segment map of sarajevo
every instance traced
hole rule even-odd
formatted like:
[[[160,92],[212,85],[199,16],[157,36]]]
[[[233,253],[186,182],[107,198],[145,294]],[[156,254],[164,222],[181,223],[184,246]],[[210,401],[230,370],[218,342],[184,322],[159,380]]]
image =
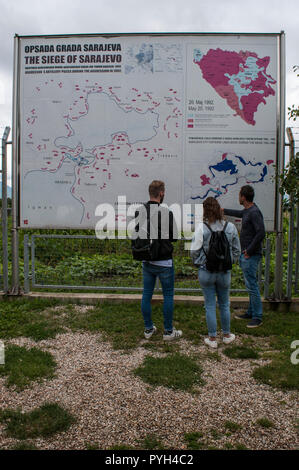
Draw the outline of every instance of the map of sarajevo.
[[[96,205],[111,197],[111,193],[120,194],[127,185],[126,181],[131,179],[130,188],[137,184],[140,188],[155,176],[155,164],[174,147],[174,142],[179,139],[181,128],[180,122],[182,115],[180,104],[181,99],[176,89],[172,88],[165,89],[162,97],[154,96],[153,92],[145,91],[136,87],[127,88],[119,86],[102,85],[87,79],[82,83],[78,80],[71,88],[67,82],[52,79],[41,83],[34,89],[26,111],[25,126],[27,140],[25,145],[32,157],[24,167],[24,185],[28,193],[41,177],[41,173],[49,175],[48,181],[50,185],[54,183],[58,192],[67,191],[80,206],[77,210],[77,225],[87,225],[89,220],[93,218]],[[169,171],[164,163],[164,172]],[[55,199],[55,195],[50,195],[49,199]],[[33,205],[35,211],[38,204]]]
[[[204,200],[207,196],[212,196],[217,198],[228,193],[230,189],[234,192],[234,186],[242,184],[254,184],[264,182],[268,172],[268,166],[273,164],[274,160],[267,160],[266,164],[259,162],[254,163],[249,160],[247,160],[242,156],[231,153],[223,153],[217,162],[214,164],[209,165],[209,172],[200,175],[198,185],[192,188],[191,200]]]
[[[275,95],[275,91],[272,87],[276,82],[271,76],[267,74],[267,68],[270,61],[270,57],[259,58],[257,54],[253,52],[245,51],[236,52],[232,51],[228,51],[218,48],[216,49],[211,49],[204,55],[199,48],[194,50],[194,62],[201,70],[203,79],[211,85],[221,98],[225,99],[228,105],[247,123],[253,126],[256,124],[254,116],[258,108],[261,103],[266,104],[266,98],[271,95]]]

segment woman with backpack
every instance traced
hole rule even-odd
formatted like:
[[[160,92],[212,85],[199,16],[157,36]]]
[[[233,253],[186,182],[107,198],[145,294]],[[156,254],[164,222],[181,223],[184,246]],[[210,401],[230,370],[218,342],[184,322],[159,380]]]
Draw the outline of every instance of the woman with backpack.
[[[230,332],[230,303],[229,298],[230,294],[231,274],[232,263],[236,262],[241,254],[241,250],[239,238],[237,230],[234,224],[223,221],[223,213],[217,200],[212,197],[208,197],[203,204],[203,222],[196,227],[191,246],[191,257],[194,263],[199,269],[198,273],[200,285],[203,291],[205,302],[206,319],[207,323],[209,337],[204,340],[205,344],[213,348],[218,348],[217,339],[216,296],[219,304],[222,331],[224,344],[228,344],[235,340],[235,335]]]

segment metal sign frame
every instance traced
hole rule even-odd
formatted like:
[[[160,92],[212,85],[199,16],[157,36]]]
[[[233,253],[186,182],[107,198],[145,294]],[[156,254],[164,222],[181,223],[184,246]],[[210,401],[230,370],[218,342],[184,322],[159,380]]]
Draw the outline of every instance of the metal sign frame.
[[[20,228],[20,150],[20,69],[21,47],[21,39],[38,38],[44,39],[51,38],[104,38],[102,39],[129,37],[133,36],[141,37],[145,36],[155,38],[170,36],[175,37],[186,36],[199,38],[204,37],[273,37],[277,38],[278,64],[279,77],[276,78],[278,83],[277,90],[278,95],[277,104],[277,129],[276,134],[277,138],[276,153],[276,191],[274,229],[277,235],[276,261],[278,270],[277,274],[276,291],[277,295],[281,297],[280,281],[282,273],[282,198],[279,192],[279,181],[278,176],[282,171],[284,164],[285,130],[285,34],[283,31],[279,33],[168,33],[124,33],[102,34],[82,34],[60,35],[42,35],[22,36],[16,35],[14,41],[14,70],[13,93],[13,119],[12,178],[12,216],[13,220],[12,237],[13,279],[13,291],[18,292],[19,288],[18,277],[18,232]]]

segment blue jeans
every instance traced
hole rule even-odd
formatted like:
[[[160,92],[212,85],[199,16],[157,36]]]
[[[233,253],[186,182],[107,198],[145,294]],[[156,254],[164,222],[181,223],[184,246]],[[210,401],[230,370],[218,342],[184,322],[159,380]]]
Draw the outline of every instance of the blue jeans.
[[[141,308],[144,321],[145,329],[150,329],[153,327],[151,305],[151,301],[157,277],[159,278],[162,287],[163,297],[164,297],[163,308],[164,330],[172,332],[173,324],[174,292],[174,267],[164,267],[153,265],[143,261],[143,291]]]
[[[217,337],[216,301],[216,296],[217,296],[219,308],[220,309],[221,327],[224,334],[230,334],[230,301],[229,297],[231,278],[231,271],[215,273],[210,272],[204,268],[200,268],[198,273],[200,285],[203,291],[205,301],[206,321],[207,321],[208,333],[210,337]]]
[[[259,264],[261,259],[261,255],[256,255],[250,256],[247,260],[244,255],[245,254],[241,254],[240,259],[240,266],[243,272],[246,287],[249,293],[249,306],[247,312],[249,316],[253,318],[262,319],[262,303],[259,288],[257,276],[257,272]]]

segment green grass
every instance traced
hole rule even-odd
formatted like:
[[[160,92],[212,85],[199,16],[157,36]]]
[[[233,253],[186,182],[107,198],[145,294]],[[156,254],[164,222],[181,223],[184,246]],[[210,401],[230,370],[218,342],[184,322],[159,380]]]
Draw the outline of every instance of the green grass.
[[[140,303],[126,304],[113,304],[108,302],[104,302],[97,305],[92,309],[83,314],[72,309],[67,312],[67,316],[61,324],[70,328],[74,331],[86,330],[94,333],[101,332],[104,334],[104,338],[110,341],[114,349],[130,350],[140,345],[140,341],[144,339],[144,326],[141,312]],[[179,305],[175,307],[174,318],[174,326],[183,328],[184,337],[197,344],[199,343],[199,334],[206,334],[206,325],[202,307],[191,308],[187,306]],[[145,343],[149,348],[158,349],[162,347],[163,324],[162,305],[153,305],[152,310],[152,318],[158,329],[158,334],[152,337],[149,343]]]
[[[33,443],[29,442],[20,442],[18,443],[9,449],[10,450],[18,450],[22,451],[27,450],[38,450],[38,449]]]
[[[99,445],[95,443],[86,443],[86,450],[99,450]]]
[[[233,333],[240,334],[245,334],[249,336],[258,337],[268,337],[273,335],[277,337],[285,338],[286,337],[291,336],[295,338],[299,338],[299,317],[297,313],[285,313],[266,311],[263,315],[263,323],[260,327],[256,328],[247,328],[247,322],[243,320],[239,320],[232,318],[231,325],[231,329]]]
[[[176,344],[166,345],[162,342],[163,326],[162,304],[154,304],[152,309],[153,315],[153,320],[158,328],[158,333],[146,342],[143,333],[144,327],[139,302],[127,304],[120,304],[106,302],[98,304],[83,313],[77,310],[74,305],[63,305],[61,309],[53,308],[58,306],[59,302],[55,300],[25,299],[9,300],[1,301],[0,328],[0,336],[1,340],[22,336],[26,336],[38,341],[42,339],[53,338],[60,332],[64,332],[68,328],[74,331],[86,331],[102,334],[101,340],[109,341],[114,349],[129,352],[142,345],[150,351],[154,351],[172,354],[180,351],[179,340]],[[272,362],[264,366],[256,367],[253,373],[254,378],[258,381],[285,390],[299,390],[299,381],[298,366],[291,364],[290,360],[291,350],[290,345],[294,340],[299,338],[299,316],[295,313],[264,312],[263,326],[255,329],[248,329],[245,322],[232,319],[231,330],[242,339],[243,345],[226,347],[221,350],[230,357],[256,359],[257,351],[262,354],[267,349],[264,353]],[[183,337],[195,345],[203,344],[203,336],[207,334],[207,328],[203,306],[187,305],[175,305],[174,316],[174,327],[183,330]],[[221,360],[221,355],[214,354],[213,360]],[[201,358],[204,360],[210,358],[208,353]],[[217,314],[219,329],[220,327],[219,314]]]
[[[74,331],[86,330],[94,333],[99,332],[103,333],[105,339],[111,341],[113,349],[120,349],[129,350],[137,347],[143,335],[143,322],[140,311],[140,305],[133,306],[128,304],[113,304],[106,303],[98,305],[85,313],[79,313],[72,310],[68,312],[67,317],[63,323]]]
[[[241,429],[243,427],[237,423],[230,421],[226,421],[224,424],[225,429],[231,432],[235,432]]]
[[[115,445],[111,447],[108,448],[108,450],[121,450],[119,451],[128,450],[139,450],[135,447],[133,447],[129,445],[125,444],[118,444],[120,445]],[[93,450],[92,448],[91,450]],[[96,450],[95,448],[94,450]]]
[[[203,449],[204,445],[205,445],[200,439],[204,438],[203,437],[203,434],[200,432],[194,431],[196,432],[185,433],[184,438],[185,442],[186,440],[188,450],[198,450]]]
[[[256,421],[256,423],[260,426],[264,428],[271,428],[275,427],[274,423],[269,420],[270,419],[263,417],[265,418],[261,418]]]
[[[246,328],[246,322],[238,320],[232,320],[232,331],[240,335],[244,334],[249,335],[252,339],[257,338],[261,340],[265,337],[265,346],[268,342],[272,352],[270,352],[271,363],[255,368],[252,374],[257,381],[282,390],[299,390],[299,381],[298,366],[291,363],[290,358],[292,351],[290,347],[293,340],[299,338],[299,314],[293,313],[265,312],[263,316],[263,325],[258,328],[252,329]],[[259,342],[259,347],[263,344]]]
[[[32,438],[43,437],[48,437],[60,432],[66,431],[75,421],[72,415],[67,411],[55,403],[45,403],[44,405],[28,413],[24,413],[21,411],[8,410],[0,411],[0,422],[4,423],[6,434],[10,437],[23,440]]]
[[[145,436],[145,438],[140,441],[139,440],[139,445],[140,449],[149,450],[161,450],[165,449],[165,447],[158,436],[157,435],[153,433],[154,434],[149,434]]]
[[[235,450],[248,450],[248,449],[244,444],[236,443],[235,446]]]
[[[17,391],[21,391],[32,384],[36,381],[40,381],[43,379],[50,379],[54,377],[54,373],[57,365],[51,354],[40,350],[36,348],[27,349],[24,347],[13,345],[8,345],[5,350],[5,364],[0,366],[0,376],[7,376],[6,383],[7,387],[15,386]]]
[[[230,346],[232,347],[225,348],[223,352],[227,356],[232,359],[255,359],[259,358],[259,355],[257,351],[252,348],[247,347],[243,346]]]
[[[270,364],[255,368],[252,375],[257,381],[282,390],[299,390],[299,382],[298,365],[291,364],[290,358],[290,354],[288,351],[284,351],[281,353],[276,355]]]
[[[1,340],[24,336],[29,337],[36,341],[54,337],[62,329],[57,326],[54,318],[46,318],[45,310],[58,305],[58,301],[45,299],[16,299],[12,300],[1,300],[0,327],[0,336]]]
[[[141,366],[134,370],[134,374],[150,385],[157,386],[164,386],[176,390],[183,390],[185,391],[194,392],[194,386],[203,384],[201,377],[202,370],[195,360],[185,355],[175,353],[164,357],[158,358],[147,356]]]
[[[154,433],[150,433],[152,434],[147,434],[144,438],[136,441],[136,445],[134,446],[129,445],[125,443],[120,444],[116,444],[109,448],[108,450],[162,450],[166,449],[159,437]],[[94,445],[91,449],[89,446],[89,450],[94,450],[95,446]]]
[[[217,440],[221,438],[221,434],[217,429],[213,428],[210,431],[210,433],[213,438],[213,439]]]

